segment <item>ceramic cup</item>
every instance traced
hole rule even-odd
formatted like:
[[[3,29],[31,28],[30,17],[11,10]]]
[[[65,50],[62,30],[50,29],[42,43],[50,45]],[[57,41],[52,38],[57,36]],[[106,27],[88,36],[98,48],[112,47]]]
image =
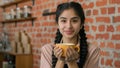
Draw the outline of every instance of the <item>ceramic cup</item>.
[[[71,47],[75,49],[75,51],[76,49],[78,53],[80,50],[79,46],[74,45],[76,44],[68,43],[60,43],[55,45],[63,49],[63,53],[62,56],[65,57],[66,52],[67,48]]]

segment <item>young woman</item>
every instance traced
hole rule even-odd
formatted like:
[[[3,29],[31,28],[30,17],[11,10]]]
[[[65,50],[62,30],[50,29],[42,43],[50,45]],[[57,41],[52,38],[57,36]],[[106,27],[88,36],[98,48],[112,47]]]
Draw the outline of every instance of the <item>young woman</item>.
[[[40,68],[98,68],[99,54],[100,49],[95,45],[96,46],[92,45],[89,45],[87,42],[87,40],[84,28],[84,24],[85,18],[84,14],[83,9],[79,3],[73,2],[66,2],[68,3],[63,3],[59,5],[58,6],[56,12],[56,21],[58,25],[58,29],[56,34],[55,41],[54,43],[44,45],[41,49],[41,57]],[[72,43],[77,45],[75,46],[79,46],[80,50],[80,52],[78,52],[74,49],[72,48],[68,48],[66,53],[66,57],[64,58],[62,57],[62,53],[63,53],[62,49],[54,45],[57,43]]]

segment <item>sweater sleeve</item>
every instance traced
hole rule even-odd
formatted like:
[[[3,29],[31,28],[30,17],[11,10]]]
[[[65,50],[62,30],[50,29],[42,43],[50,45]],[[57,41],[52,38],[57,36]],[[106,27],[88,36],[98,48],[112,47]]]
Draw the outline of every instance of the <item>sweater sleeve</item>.
[[[52,58],[51,60],[52,56],[51,57],[52,53],[52,46],[50,45],[44,45],[41,49],[41,55],[40,64],[40,68],[52,68]]]
[[[99,62],[100,52],[100,48],[96,46],[92,46],[92,44],[89,48],[89,51],[88,55],[84,68],[100,68],[98,66]]]

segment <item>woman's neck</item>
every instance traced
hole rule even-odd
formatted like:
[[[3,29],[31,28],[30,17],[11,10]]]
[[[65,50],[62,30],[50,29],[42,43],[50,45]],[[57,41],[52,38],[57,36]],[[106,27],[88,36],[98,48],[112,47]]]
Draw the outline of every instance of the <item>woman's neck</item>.
[[[72,38],[67,38],[63,37],[62,40],[63,43],[69,43],[78,44],[78,37],[76,36]]]

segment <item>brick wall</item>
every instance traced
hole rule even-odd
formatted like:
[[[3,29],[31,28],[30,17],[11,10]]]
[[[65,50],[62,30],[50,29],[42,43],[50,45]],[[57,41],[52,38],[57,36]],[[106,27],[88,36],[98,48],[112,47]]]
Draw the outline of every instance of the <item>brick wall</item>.
[[[85,29],[87,34],[88,40],[88,42],[92,43],[94,45],[98,45],[101,49],[101,56],[99,64],[100,68],[120,68],[120,4],[120,0],[73,0],[74,1],[80,2],[82,5],[84,9],[86,17]],[[53,11],[55,10],[57,5],[60,3],[64,2],[69,1],[69,0],[35,0],[35,5],[34,5],[32,10],[33,16],[37,17],[37,18],[34,22],[34,23],[33,27],[31,21],[18,22],[15,27],[15,23],[6,23],[4,27],[7,28],[9,35],[9,37],[11,41],[14,40],[14,32],[20,31],[24,30],[27,31],[32,40],[33,48],[34,67],[35,68],[39,68],[40,60],[40,49],[44,44],[49,43],[54,41],[55,34],[57,27],[56,29],[56,24],[54,18],[55,17],[54,15],[48,16],[42,16],[42,14],[45,9],[49,9],[49,11]],[[30,0],[29,2],[21,3],[18,6],[22,7],[23,6],[27,4],[32,6],[32,2]],[[2,20],[2,9],[0,9],[0,20]],[[11,6],[6,9],[8,11],[12,8],[16,8],[13,6]],[[2,28],[3,29],[1,22],[0,24],[0,32],[2,32]],[[70,0],[71,2],[72,0]],[[0,35],[1,37],[1,34]]]

